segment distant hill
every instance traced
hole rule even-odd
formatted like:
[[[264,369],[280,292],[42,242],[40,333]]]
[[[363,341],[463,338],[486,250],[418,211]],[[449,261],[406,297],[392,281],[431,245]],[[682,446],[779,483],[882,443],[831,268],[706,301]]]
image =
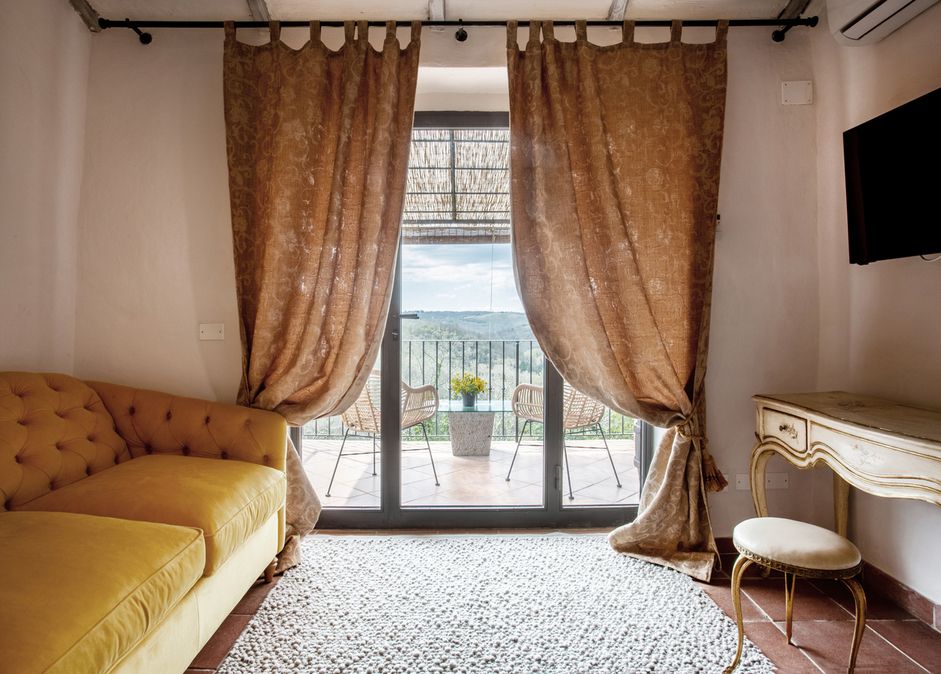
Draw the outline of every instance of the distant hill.
[[[463,339],[529,340],[534,339],[525,314],[517,312],[457,311],[418,311],[419,320],[402,320],[402,331],[403,339],[419,340],[423,339],[432,340]]]

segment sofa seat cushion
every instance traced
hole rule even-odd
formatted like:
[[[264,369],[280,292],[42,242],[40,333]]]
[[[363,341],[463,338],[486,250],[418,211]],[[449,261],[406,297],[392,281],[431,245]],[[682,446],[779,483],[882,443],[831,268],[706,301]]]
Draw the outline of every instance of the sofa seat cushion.
[[[0,591],[0,670],[12,672],[101,672],[109,670],[167,616],[202,576],[205,550],[200,532],[191,528],[65,513],[29,512],[0,512],[0,566],[5,576]]]
[[[281,508],[285,499],[285,475],[278,470],[241,461],[164,455],[148,455],[125,462],[73,484],[51,492],[22,506],[20,510],[72,512],[193,527],[203,530],[206,550],[205,575],[213,574],[251,534]]]

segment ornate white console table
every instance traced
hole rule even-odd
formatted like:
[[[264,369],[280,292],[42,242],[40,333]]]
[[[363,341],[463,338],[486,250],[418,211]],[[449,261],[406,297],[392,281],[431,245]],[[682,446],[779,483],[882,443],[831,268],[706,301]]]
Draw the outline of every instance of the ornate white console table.
[[[822,462],[834,471],[834,508],[837,533],[846,536],[849,486],[880,496],[923,500],[941,506],[941,412],[904,405],[886,400],[843,392],[754,395],[757,408],[756,444],[752,452],[750,480],[756,512],[760,516],[767,516],[764,473],[767,461],[776,452],[801,470]]]

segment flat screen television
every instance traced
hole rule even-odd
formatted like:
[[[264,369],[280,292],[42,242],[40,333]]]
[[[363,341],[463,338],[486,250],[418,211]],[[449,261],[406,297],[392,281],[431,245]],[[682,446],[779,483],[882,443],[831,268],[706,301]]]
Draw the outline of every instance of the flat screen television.
[[[941,253],[941,88],[844,132],[843,137],[847,200],[850,262],[858,264],[903,257]]]

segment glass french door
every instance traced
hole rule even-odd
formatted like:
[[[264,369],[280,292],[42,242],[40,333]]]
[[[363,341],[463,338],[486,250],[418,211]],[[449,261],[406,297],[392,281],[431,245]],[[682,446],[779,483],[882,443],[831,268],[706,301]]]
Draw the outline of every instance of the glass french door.
[[[324,503],[321,527],[428,528],[607,526],[629,521],[636,515],[641,479],[650,450],[650,427],[618,414],[568,386],[545,357],[530,330],[513,282],[509,235],[507,119],[505,113],[416,114],[403,228],[392,299],[379,361],[356,405],[340,417],[311,423],[303,430],[304,465]],[[461,394],[482,387],[471,402]]]

